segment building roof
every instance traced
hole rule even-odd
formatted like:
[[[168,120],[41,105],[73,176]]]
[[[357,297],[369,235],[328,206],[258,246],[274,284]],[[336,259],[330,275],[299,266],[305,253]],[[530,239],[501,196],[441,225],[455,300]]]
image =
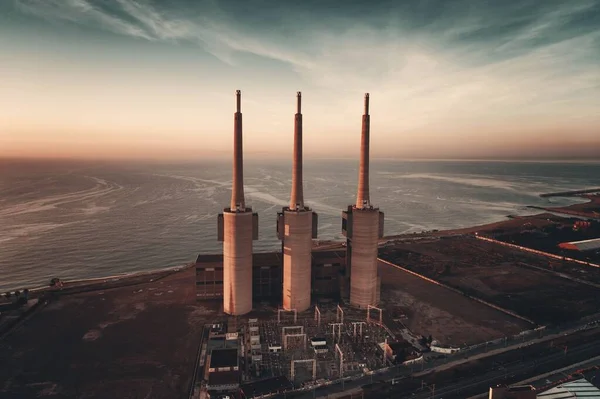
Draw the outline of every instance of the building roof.
[[[234,367],[238,366],[238,349],[213,349],[211,353],[210,368]]]
[[[281,252],[279,251],[272,252],[253,253],[253,267],[280,265],[282,261]],[[333,258],[340,259],[344,259],[346,255],[346,249],[314,249],[312,252],[312,260],[315,261]],[[199,254],[196,260],[197,266],[206,264],[212,266],[218,264],[222,266],[223,260],[223,254]]]
[[[596,399],[600,399],[600,390],[585,379],[579,379],[577,380],[560,385],[537,395],[537,398],[546,399],[566,399],[577,398]]]
[[[403,340],[401,341],[400,341],[388,343],[389,348],[395,353],[396,352],[402,352],[408,350],[412,350],[414,349],[411,343],[407,341]]]
[[[560,243],[559,246],[560,248],[573,250],[584,251],[588,251],[593,250],[600,249],[600,238],[595,238],[597,239],[592,239],[579,241]]]
[[[245,398],[251,398],[276,392],[281,392],[285,390],[293,389],[292,383],[284,376],[277,376],[279,377],[274,377],[256,381],[242,385],[241,388]]]
[[[346,251],[345,249],[339,250],[341,249],[333,250],[329,249],[331,250],[313,250],[312,253],[312,260],[315,261],[321,261],[327,259],[335,258],[336,259],[344,259],[346,255]]]
[[[199,254],[197,258],[196,263],[213,263],[217,262],[218,263],[222,263],[223,261],[223,255],[221,254]]]
[[[222,372],[214,372],[209,374],[208,383],[208,387],[213,387],[225,385],[235,385],[239,384],[240,376],[240,371],[224,371]]]

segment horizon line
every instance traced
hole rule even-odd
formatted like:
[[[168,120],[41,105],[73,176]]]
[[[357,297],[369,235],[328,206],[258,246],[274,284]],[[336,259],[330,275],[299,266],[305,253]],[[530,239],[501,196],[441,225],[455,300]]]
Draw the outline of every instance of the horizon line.
[[[11,156],[0,156],[0,162],[9,161],[68,162],[89,162],[140,163],[144,162],[155,163],[200,163],[204,161],[231,161],[230,157],[218,156],[219,157],[177,158],[167,158],[135,157],[131,158],[109,157],[85,157],[69,156],[59,157]],[[558,163],[593,163],[600,162],[600,157],[567,157],[563,158],[559,157],[517,157],[513,158],[507,157],[441,157],[437,158],[425,157],[411,157],[409,158],[384,156],[386,157],[372,157],[372,161],[429,162],[454,162],[458,161],[467,162],[514,162],[549,163],[553,162]],[[266,159],[258,154],[254,156],[245,154],[245,160],[252,161],[260,160],[265,161],[278,161],[282,160],[289,161],[289,157],[277,156]],[[358,157],[344,156],[336,157],[306,156],[305,159],[320,160],[331,160],[358,161]]]

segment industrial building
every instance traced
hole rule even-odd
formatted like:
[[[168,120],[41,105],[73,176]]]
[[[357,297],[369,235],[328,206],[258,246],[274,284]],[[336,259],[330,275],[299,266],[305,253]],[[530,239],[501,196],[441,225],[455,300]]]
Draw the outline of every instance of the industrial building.
[[[413,345],[409,342],[403,339],[400,339],[394,342],[386,342],[382,344],[382,349],[385,353],[386,357],[393,363],[398,364],[408,360],[414,359],[421,355],[418,353]]]
[[[304,205],[302,170],[302,129],[301,92],[297,92],[297,111],[295,115],[291,199],[289,207],[285,207],[278,213],[277,224],[277,234],[282,243],[283,265],[283,308],[287,310],[295,310],[301,312],[307,310],[311,304],[311,263],[312,239],[317,237],[317,214]]]
[[[600,238],[593,239],[589,239],[587,240],[568,242],[558,244],[560,248],[569,250],[578,251],[589,251],[600,250]]]
[[[339,299],[343,292],[347,291],[347,283],[343,277],[346,269],[346,251],[342,249],[330,249],[328,250],[313,250],[310,259],[311,264],[310,283],[312,300],[323,298]],[[270,253],[256,253],[252,255],[252,292],[254,301],[269,301],[278,304],[282,303],[283,263],[282,254],[278,252]],[[223,255],[219,254],[201,255],[196,258],[196,274],[197,296],[198,300],[223,298],[224,270]]]
[[[207,382],[206,388],[210,396],[218,397],[224,394],[234,394],[239,391],[241,372],[239,365],[239,354],[238,333],[226,333],[221,329],[222,325],[217,325],[209,332],[209,338],[206,349],[207,354],[204,372],[204,378]]]
[[[369,184],[369,149],[370,131],[369,94],[367,93],[364,100],[364,114],[362,118],[362,128],[360,158],[357,199],[355,206],[349,206],[347,211],[343,212],[342,231],[347,240],[347,260],[350,283],[350,305],[360,308],[365,308],[376,305],[379,301],[381,285],[377,265],[378,241],[383,235],[384,214],[372,205],[370,201]]]
[[[600,398],[600,389],[586,379],[582,378],[562,384],[537,395],[537,398],[542,399],[559,399],[580,398],[595,399]]]
[[[232,190],[230,208],[225,208],[223,213],[218,215],[218,239],[223,242],[223,298],[224,312],[231,315],[242,315],[252,311],[252,250],[253,240],[258,239],[258,214],[252,212],[252,208],[246,207],[244,195],[243,176],[242,124],[241,101],[241,90],[236,90],[236,111],[234,115],[234,144]]]
[[[318,215],[305,205],[303,192],[302,147],[303,122],[301,108],[301,93],[297,92],[297,108],[295,116],[291,198],[288,206],[278,213],[277,224],[277,234],[282,243],[281,254],[252,254],[252,241],[258,239],[258,215],[246,206],[244,197],[243,172],[241,93],[238,89],[236,93],[236,111],[234,115],[234,144],[231,206],[218,216],[218,239],[223,241],[223,255],[200,255],[196,261],[198,298],[205,299],[222,297],[224,312],[231,315],[242,315],[251,311],[253,300],[271,300],[282,304],[283,310],[306,311],[310,306],[315,296],[349,299],[350,305],[362,309],[377,305],[380,300],[380,279],[377,265],[378,241],[383,235],[384,214],[371,204],[369,189],[369,148],[370,132],[369,93],[365,95],[362,122],[360,161],[356,204],[343,213],[342,230],[346,240],[346,256],[340,256],[338,252],[313,251],[313,240],[317,235]]]

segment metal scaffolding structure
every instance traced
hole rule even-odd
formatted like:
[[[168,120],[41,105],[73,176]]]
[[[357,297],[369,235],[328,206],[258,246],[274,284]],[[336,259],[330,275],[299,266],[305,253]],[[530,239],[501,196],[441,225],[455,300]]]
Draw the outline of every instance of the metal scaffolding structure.
[[[343,353],[338,344],[335,344],[336,358],[337,359],[339,359],[339,373],[340,373],[339,377],[342,378],[343,376],[343,365],[344,357]]]
[[[286,336],[292,335],[305,334],[304,330],[304,326],[284,326],[283,328],[282,326],[281,337],[281,343],[285,351],[286,348],[285,345],[286,340]],[[291,333],[287,333],[288,331],[292,331]]]
[[[321,323],[321,313],[318,307],[318,306],[315,305],[315,308],[314,319],[317,323],[317,327],[319,328]]]
[[[303,339],[303,350],[306,350],[307,342],[306,334],[304,333],[297,333],[295,334],[285,334],[283,337],[283,349],[286,350],[288,349],[288,338],[293,337],[291,338],[298,337],[302,337]]]
[[[316,380],[316,368],[317,370],[316,364],[316,360],[314,359],[307,359],[303,360],[291,360],[291,366],[290,364],[291,371],[290,376],[291,374],[291,379],[293,382],[295,375],[295,364],[298,363],[312,363],[312,381]]]
[[[368,324],[365,322],[352,322],[353,328],[353,336],[356,337],[357,335],[357,325],[359,328],[359,335],[362,339],[363,335],[363,325]]]
[[[277,317],[278,323],[281,323],[281,313],[284,312],[293,312],[294,314],[294,323],[298,322],[297,321],[297,310],[295,309],[290,309],[288,310],[280,308],[278,311]]]
[[[372,309],[380,311],[379,312],[379,319],[378,323],[379,325],[383,325],[382,313],[382,309],[375,306],[369,305],[367,307],[367,315],[366,319],[367,323],[370,323],[372,321],[370,316],[371,312]]]
[[[344,323],[344,312],[338,303],[336,310],[336,321],[340,323]]]
[[[331,323],[332,328],[332,332],[333,338],[332,337],[333,342],[336,342],[336,326],[337,328],[337,341],[338,343],[341,339],[341,328],[343,325],[343,323]]]

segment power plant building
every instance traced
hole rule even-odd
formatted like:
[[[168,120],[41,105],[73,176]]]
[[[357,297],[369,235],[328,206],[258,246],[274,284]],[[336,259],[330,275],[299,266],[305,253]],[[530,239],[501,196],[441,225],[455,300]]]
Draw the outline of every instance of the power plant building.
[[[346,281],[343,277],[346,269],[346,251],[342,248],[336,249],[313,249],[311,257],[311,287],[313,299],[318,298],[339,300],[343,292],[347,292]],[[252,293],[254,302],[265,301],[275,304],[282,304],[283,266],[282,253],[278,252],[258,253],[253,253]],[[222,254],[200,254],[196,261],[196,293],[198,300],[207,300],[222,299],[224,291],[224,266]]]
[[[384,214],[371,204],[369,189],[369,146],[370,132],[369,93],[365,95],[362,129],[358,189],[356,203],[342,214],[342,230],[346,240],[346,249],[313,250],[313,240],[317,235],[318,215],[304,204],[303,185],[303,155],[302,146],[303,124],[301,108],[301,93],[297,92],[297,111],[295,115],[291,199],[288,206],[277,214],[277,234],[282,243],[282,253],[253,254],[253,240],[258,239],[258,215],[244,202],[241,93],[238,89],[236,93],[236,111],[234,115],[234,143],[232,191],[230,206],[218,216],[218,239],[223,242],[223,255],[199,255],[196,264],[197,295],[199,299],[223,298],[223,311],[231,316],[244,315],[252,310],[253,300],[268,300],[283,304],[283,309],[301,312],[310,308],[313,297],[335,298],[349,298],[350,305],[360,308],[377,305],[380,300],[380,280],[377,263],[378,241],[383,235]]]
[[[284,207],[282,211],[278,213],[277,224],[277,231],[278,237],[282,242],[283,266],[283,308],[287,310],[294,309],[299,312],[307,310],[311,304],[311,265],[312,239],[317,237],[317,214],[304,205],[302,169],[302,130],[301,93],[297,92],[297,111],[295,116],[291,198],[289,207]]]
[[[360,308],[366,308],[370,305],[374,306],[380,301],[380,279],[377,266],[378,242],[383,235],[384,214],[371,204],[369,190],[369,147],[370,131],[369,94],[367,93],[364,100],[364,114],[362,118],[362,128],[360,158],[357,198],[355,206],[349,206],[347,211],[343,212],[342,227],[343,234],[347,239],[347,260],[350,282],[350,305]]]
[[[236,90],[236,111],[234,115],[234,145],[232,191],[230,207],[224,209],[223,213],[218,215],[218,239],[223,242],[223,300],[224,312],[231,315],[242,315],[252,311],[252,252],[253,240],[258,239],[258,215],[252,212],[252,208],[246,207],[244,195],[243,180],[242,118],[241,107],[241,91]]]

